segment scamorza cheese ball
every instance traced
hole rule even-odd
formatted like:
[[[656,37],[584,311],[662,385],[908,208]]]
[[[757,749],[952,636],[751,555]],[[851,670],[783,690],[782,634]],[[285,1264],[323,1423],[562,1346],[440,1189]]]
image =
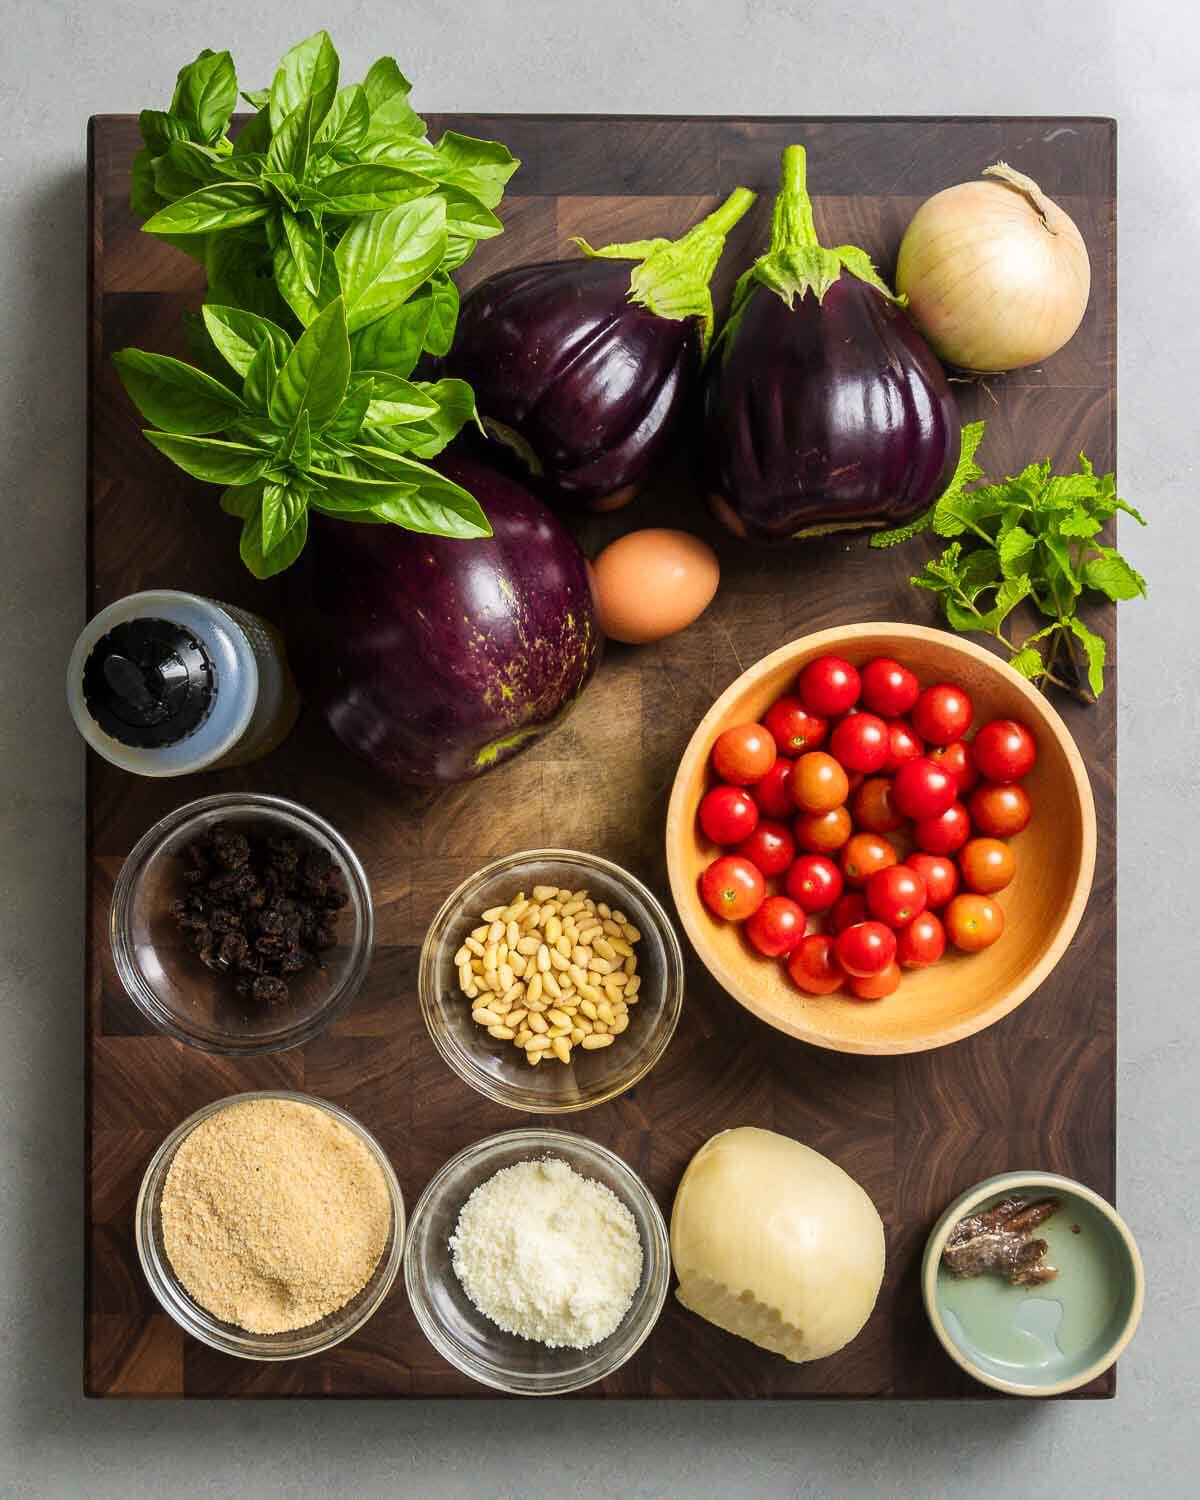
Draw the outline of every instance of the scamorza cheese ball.
[[[671,1223],[671,1250],[681,1304],[717,1326],[797,1363],[822,1358],[840,1350],[862,1330],[874,1307],[884,1272],[885,1242],[882,1221],[869,1196],[853,1178],[822,1154],[788,1137],[756,1127],[741,1127],[716,1134],[692,1158],[676,1194]]]

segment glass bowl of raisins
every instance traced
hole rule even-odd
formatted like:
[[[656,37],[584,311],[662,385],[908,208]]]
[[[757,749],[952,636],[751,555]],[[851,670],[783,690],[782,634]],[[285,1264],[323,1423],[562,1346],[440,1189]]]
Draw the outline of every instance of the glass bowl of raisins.
[[[300,804],[268,795],[228,794],[205,797],[174,811],[152,827],[129,854],[116,881],[110,915],[110,935],[115,969],[124,989],[143,1016],[168,1035],[209,1052],[233,1057],[281,1051],[308,1042],[348,1005],[367,974],[373,947],[373,910],[366,874],[352,849],[330,824]]]

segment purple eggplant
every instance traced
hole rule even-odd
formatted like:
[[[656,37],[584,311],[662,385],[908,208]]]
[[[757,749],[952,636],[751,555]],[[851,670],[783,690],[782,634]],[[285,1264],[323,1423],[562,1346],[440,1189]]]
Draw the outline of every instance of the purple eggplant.
[[[904,524],[929,505],[951,478],[960,448],[960,423],[945,372],[863,251],[849,245],[826,250],[817,240],[805,180],[805,148],[791,145],[784,150],[781,187],[775,204],[770,249],[738,280],[728,321],[714,346],[705,379],[705,456],[713,509],[733,532],[758,541],[800,538],[846,529]]]
[[[738,188],[721,207],[675,242],[662,239],[612,245],[596,250],[578,240],[586,258],[529,265],[497,273],[476,286],[463,300],[453,349],[443,362],[444,372],[470,382],[485,428],[517,453],[547,501],[610,510],[628,501],[678,437],[681,419],[697,384],[713,321],[709,284],[728,232],[752,203],[754,195]]]
[[[491,538],[463,541],[415,533],[396,526],[354,523],[316,514],[293,602],[293,629],[300,649],[293,656],[302,688],[344,745],[391,779],[414,784],[445,784],[473,778],[524,750],[560,721],[587,685],[598,663],[602,641],[583,553],[558,519],[521,485],[473,461],[447,456],[436,467],[480,499],[492,526]]]

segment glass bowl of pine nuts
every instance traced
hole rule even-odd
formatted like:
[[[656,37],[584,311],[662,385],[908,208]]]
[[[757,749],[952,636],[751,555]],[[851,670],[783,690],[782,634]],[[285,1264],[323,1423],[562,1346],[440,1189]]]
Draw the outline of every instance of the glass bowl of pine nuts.
[[[532,1113],[569,1113],[604,1103],[634,1086],[661,1058],[675,1030],[682,1006],[684,971],[680,944],[665,910],[649,889],[624,869],[594,854],[549,848],[518,853],[494,861],[466,880],[447,898],[428,930],[420,957],[418,988],[422,1013],[435,1047],[453,1070],[474,1089],[502,1105]]]

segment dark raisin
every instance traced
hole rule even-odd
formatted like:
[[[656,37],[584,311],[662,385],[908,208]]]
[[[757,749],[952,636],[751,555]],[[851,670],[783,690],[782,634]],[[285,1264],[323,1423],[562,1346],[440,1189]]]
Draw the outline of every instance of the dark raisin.
[[[281,978],[263,975],[254,980],[252,990],[253,999],[257,1002],[269,1005],[280,1004],[287,1000],[289,992],[287,983]]]

